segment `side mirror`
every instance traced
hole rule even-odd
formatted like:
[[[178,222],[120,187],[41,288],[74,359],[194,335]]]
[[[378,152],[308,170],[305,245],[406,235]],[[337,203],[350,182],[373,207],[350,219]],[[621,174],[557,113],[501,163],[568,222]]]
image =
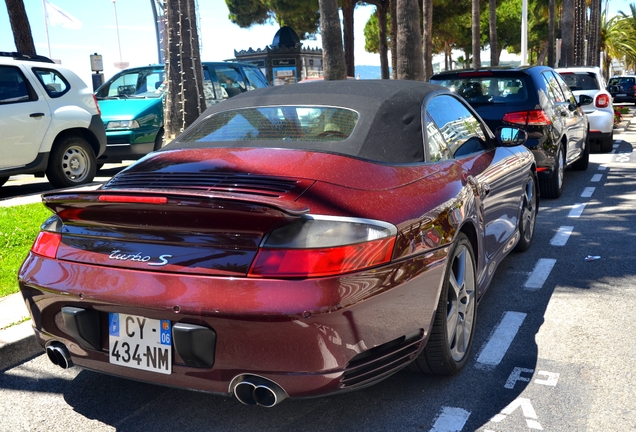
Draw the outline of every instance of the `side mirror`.
[[[501,127],[497,129],[496,135],[498,142],[501,146],[508,147],[516,146],[525,144],[528,135],[526,131],[515,127]]]
[[[588,95],[582,94],[579,97],[579,102],[578,100],[577,106],[589,105],[589,104],[593,103],[594,99],[594,98]]]

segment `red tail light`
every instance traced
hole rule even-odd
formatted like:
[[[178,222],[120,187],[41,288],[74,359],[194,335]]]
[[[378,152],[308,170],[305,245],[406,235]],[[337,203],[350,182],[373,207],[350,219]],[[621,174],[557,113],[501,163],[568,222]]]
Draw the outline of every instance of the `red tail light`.
[[[93,93],[93,98],[99,115],[101,118],[101,110],[98,103],[96,96]]]
[[[61,242],[61,234],[57,233],[49,232],[45,231],[41,231],[35,241],[31,249],[32,252],[39,255],[50,258],[55,258],[57,253],[58,248]]]
[[[254,277],[301,278],[335,275],[372,267],[391,261],[397,230],[393,225],[382,222],[363,219],[341,218],[322,216],[308,216],[269,234],[261,246],[247,276]]]
[[[597,96],[595,105],[599,108],[604,108],[610,105],[610,99],[609,95],[603,94],[601,94]]]
[[[166,197],[142,196],[113,195],[100,195],[98,199],[101,202],[126,203],[136,203],[159,204],[166,204],[168,201]]]
[[[503,121],[508,123],[520,125],[539,126],[544,126],[551,125],[551,121],[543,110],[531,110],[527,111],[515,112],[504,114]]]

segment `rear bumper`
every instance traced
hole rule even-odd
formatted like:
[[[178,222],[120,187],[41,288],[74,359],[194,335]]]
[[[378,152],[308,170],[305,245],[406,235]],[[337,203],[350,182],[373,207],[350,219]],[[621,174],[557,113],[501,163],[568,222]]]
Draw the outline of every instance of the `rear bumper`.
[[[585,112],[589,122],[590,134],[590,139],[597,139],[608,136],[612,133],[614,125],[614,115],[612,111],[604,111],[599,109],[589,112]]]
[[[444,274],[447,249],[426,258],[420,257],[374,270],[338,277],[294,281],[229,278],[123,270],[52,260],[30,254],[20,270],[20,287],[32,316],[37,340],[43,346],[52,341],[62,342],[69,348],[73,363],[84,368],[137,380],[222,394],[231,393],[230,384],[238,375],[251,374],[267,377],[279,384],[290,397],[309,397],[351,390],[371,385],[399,370],[415,358],[427,340]],[[108,350],[108,312],[116,312],[203,326],[215,331],[214,365],[206,369],[187,366],[173,345],[173,373],[166,375],[110,364]],[[95,310],[99,313],[100,349],[91,349],[81,345],[64,323],[61,310],[66,306]]]

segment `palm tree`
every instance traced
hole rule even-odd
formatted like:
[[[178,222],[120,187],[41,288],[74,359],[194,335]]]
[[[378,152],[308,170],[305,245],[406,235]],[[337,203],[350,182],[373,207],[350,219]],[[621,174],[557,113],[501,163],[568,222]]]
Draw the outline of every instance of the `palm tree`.
[[[472,0],[472,34],[473,68],[477,69],[481,68],[481,63],[480,52],[481,48],[480,23],[480,4],[479,0]]]
[[[497,39],[496,16],[496,0],[489,0],[489,34],[490,56],[491,66],[498,66],[499,62],[499,52],[497,46]]]
[[[432,30],[433,22],[433,0],[422,0],[423,31],[422,33],[423,45],[423,52],[424,66],[425,80],[428,80],[433,74],[432,55],[433,57],[433,28]]]
[[[320,16],[320,27],[322,36],[324,80],[346,80],[346,71],[345,60],[342,41],[342,37],[339,14],[338,13],[338,0],[319,0]]]
[[[587,61],[587,66],[600,66],[600,38],[601,16],[601,0],[590,0],[590,7],[589,34],[588,42]]]
[[[630,21],[624,17],[617,15],[608,20],[605,12],[602,13],[601,20],[600,46],[605,55],[603,67],[605,76],[609,76],[609,67],[613,59],[619,59],[624,58],[632,63],[636,56],[636,32]]]

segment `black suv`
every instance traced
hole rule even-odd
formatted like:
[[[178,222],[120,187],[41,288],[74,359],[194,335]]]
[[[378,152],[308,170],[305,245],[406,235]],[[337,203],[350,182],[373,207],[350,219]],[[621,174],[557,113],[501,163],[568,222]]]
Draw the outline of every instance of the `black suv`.
[[[564,170],[568,166],[578,170],[587,170],[589,158],[589,129],[588,120],[579,105],[591,102],[591,98],[582,96],[578,103],[571,91],[559,74],[549,67],[541,66],[524,66],[516,68],[485,68],[477,70],[455,70],[435,74],[429,81],[449,88],[465,98],[494,132],[504,125],[512,125],[523,128],[529,134],[525,145],[534,153],[542,196],[549,198],[559,198],[563,189]]]
[[[627,75],[625,76],[618,76],[610,78],[607,88],[611,95],[614,103],[623,102],[636,102],[636,75]]]

